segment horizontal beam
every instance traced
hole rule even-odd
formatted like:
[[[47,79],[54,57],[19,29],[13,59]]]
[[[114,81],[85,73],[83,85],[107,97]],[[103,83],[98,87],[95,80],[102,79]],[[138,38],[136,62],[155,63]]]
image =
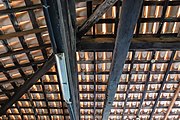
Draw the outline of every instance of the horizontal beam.
[[[20,12],[27,11],[31,10],[38,9],[42,8],[42,5],[40,4],[36,4],[38,5],[27,6],[16,8],[4,10],[0,10],[0,15],[6,15],[7,14]]]
[[[130,46],[130,50],[137,49],[155,50],[168,49],[172,49],[176,50],[180,49],[180,38],[172,37],[174,38],[158,38],[152,37],[154,38],[133,38]],[[115,43],[115,38],[95,38],[85,37],[81,39],[79,43],[77,43],[77,51],[113,51]]]
[[[144,1],[144,6],[164,6],[165,2],[166,1]],[[176,6],[180,5],[180,1],[169,1],[169,6]]]
[[[47,27],[44,27],[42,28],[29,30],[25,31],[17,32],[6,34],[0,35],[0,39],[2,40],[9,39],[15,37],[19,37],[30,34],[34,34],[43,32],[47,31]]]
[[[0,115],[1,115],[5,114],[6,110],[13,104],[24,94],[33,86],[31,85],[34,85],[38,80],[39,79],[55,64],[55,59],[54,55],[51,55],[47,62],[40,68],[26,81],[25,82],[23,85],[24,86],[19,87],[12,97],[1,107],[0,111]]]

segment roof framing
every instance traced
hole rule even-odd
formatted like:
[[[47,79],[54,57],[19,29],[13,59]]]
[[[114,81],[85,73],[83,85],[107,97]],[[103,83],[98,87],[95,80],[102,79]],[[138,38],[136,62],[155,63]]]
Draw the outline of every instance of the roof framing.
[[[37,81],[39,79],[55,64],[55,60],[54,55],[51,55],[51,56],[46,63],[35,72],[29,79],[25,81],[24,85],[18,88],[17,88],[16,92],[4,105],[0,111],[0,115],[1,115],[5,114],[6,110],[13,104],[24,94],[33,86],[31,85],[34,85]]]

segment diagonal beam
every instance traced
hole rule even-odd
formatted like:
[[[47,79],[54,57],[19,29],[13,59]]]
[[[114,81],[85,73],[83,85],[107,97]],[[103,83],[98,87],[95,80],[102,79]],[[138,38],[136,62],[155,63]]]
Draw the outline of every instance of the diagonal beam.
[[[103,120],[107,120],[110,114],[110,112],[114,99],[115,93],[116,93],[119,82],[119,80],[123,70],[123,68],[126,58],[129,49],[130,43],[131,45],[131,40],[133,36],[133,32],[135,27],[135,25],[137,22],[141,7],[143,0],[124,0],[122,4],[122,11],[119,24],[118,26],[118,30],[116,39],[115,46],[113,54],[113,58],[111,66],[111,68],[109,76],[108,84],[106,92],[106,98],[105,105],[103,111]],[[130,8],[132,9],[129,9]]]
[[[19,87],[16,92],[15,94],[14,92],[14,94],[9,101],[8,101],[1,107],[0,114],[1,115],[5,114],[6,110],[13,104],[24,94],[32,87],[32,85],[36,83],[38,79],[40,79],[51,67],[55,64],[55,60],[54,55],[51,55],[47,62],[40,68],[27,80],[25,82],[23,85],[24,86]]]
[[[90,31],[90,29],[94,24],[98,22],[98,21],[102,16],[102,15],[108,11],[118,0],[105,0],[102,4],[98,6],[98,7],[90,17],[79,27],[78,36],[80,37],[84,35],[89,29]]]
[[[177,98],[180,91],[180,81],[178,87],[176,90],[170,104],[164,118],[164,120],[168,120],[167,119],[172,109]]]

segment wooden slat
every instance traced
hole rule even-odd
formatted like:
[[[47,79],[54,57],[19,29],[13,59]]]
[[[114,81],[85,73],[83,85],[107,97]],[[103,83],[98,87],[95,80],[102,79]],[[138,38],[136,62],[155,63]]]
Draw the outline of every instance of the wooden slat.
[[[172,109],[177,98],[180,91],[180,81],[179,84],[175,92],[171,102],[165,115],[164,120],[168,120],[167,119]]]
[[[39,33],[47,31],[47,27],[43,27],[45,28],[34,29],[25,31],[17,32],[6,34],[0,35],[0,40],[7,39],[14,37],[20,37],[25,35]]]
[[[107,120],[109,116],[112,104],[113,104],[115,93],[116,93],[119,82],[120,77],[122,73],[124,64],[126,59],[127,54],[129,50],[129,45],[130,47],[132,36],[133,38],[133,33],[135,26],[135,25],[137,22],[141,7],[143,0],[124,0],[122,4],[122,10],[120,20],[118,27],[118,30],[115,45],[113,56],[113,60],[112,61],[111,66],[106,93],[106,98],[104,107],[103,112],[103,120]],[[129,9],[130,8],[132,9]]]

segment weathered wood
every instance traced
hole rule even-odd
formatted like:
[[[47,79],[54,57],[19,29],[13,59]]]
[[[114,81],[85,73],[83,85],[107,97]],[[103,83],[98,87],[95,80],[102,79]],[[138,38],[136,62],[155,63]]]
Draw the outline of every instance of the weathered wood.
[[[31,10],[38,9],[42,8],[42,5],[40,4],[36,4],[38,5],[27,6],[16,8],[4,10],[0,10],[0,15],[4,15],[12,13],[22,12],[23,11],[27,11]]]
[[[178,50],[180,45],[180,38],[175,37],[167,38],[159,38],[152,37],[148,38],[133,38],[131,43],[130,46],[130,50],[137,49],[155,50],[168,49]],[[77,51],[113,51],[115,42],[115,38],[99,38],[83,37],[77,45]]]
[[[135,27],[135,25],[137,22],[141,7],[143,0],[124,0],[122,4],[122,10],[120,20],[118,27],[117,38],[116,36],[115,46],[113,54],[113,58],[110,71],[106,93],[106,99],[104,104],[103,115],[103,120],[107,120],[109,116],[110,112],[114,99],[115,93],[116,93],[119,82],[119,80],[123,70],[123,68],[126,58],[129,49],[130,43],[131,45],[131,40],[133,36],[133,32]],[[132,9],[129,9],[130,8]]]
[[[0,111],[0,115],[1,115],[5,114],[6,110],[24,94],[33,86],[31,85],[34,85],[37,81],[39,79],[55,64],[55,60],[54,55],[51,55],[48,61],[40,68],[26,81],[25,82],[23,85],[24,86],[19,87],[11,98],[12,99],[10,99],[1,107]]]
[[[167,119],[172,109],[177,98],[180,91],[180,81],[179,84],[175,92],[171,102],[165,115],[164,120],[168,120]]]
[[[75,17],[76,19],[75,12],[75,4],[73,1],[69,0],[50,0],[52,1],[47,1],[44,3],[44,7],[43,7],[47,24],[50,35],[52,46],[55,54],[56,53],[65,53],[67,72],[71,97],[70,102],[71,100],[71,104],[67,103],[68,109],[70,114],[70,118],[74,120],[79,120],[80,113],[79,106],[79,99],[77,87],[77,74],[75,54],[76,54],[76,34]]]
[[[48,30],[47,29],[45,26],[44,28],[34,29],[25,31],[17,32],[6,34],[0,35],[0,40],[7,39],[14,37],[20,37],[26,35],[35,33],[33,34],[38,33],[40,33]]]
[[[98,6],[98,7],[90,17],[79,27],[78,36],[82,36],[83,35],[89,30],[90,30],[91,27],[96,23],[97,23],[100,18],[101,16],[102,18],[102,15],[108,11],[118,0],[105,0],[102,4]]]

